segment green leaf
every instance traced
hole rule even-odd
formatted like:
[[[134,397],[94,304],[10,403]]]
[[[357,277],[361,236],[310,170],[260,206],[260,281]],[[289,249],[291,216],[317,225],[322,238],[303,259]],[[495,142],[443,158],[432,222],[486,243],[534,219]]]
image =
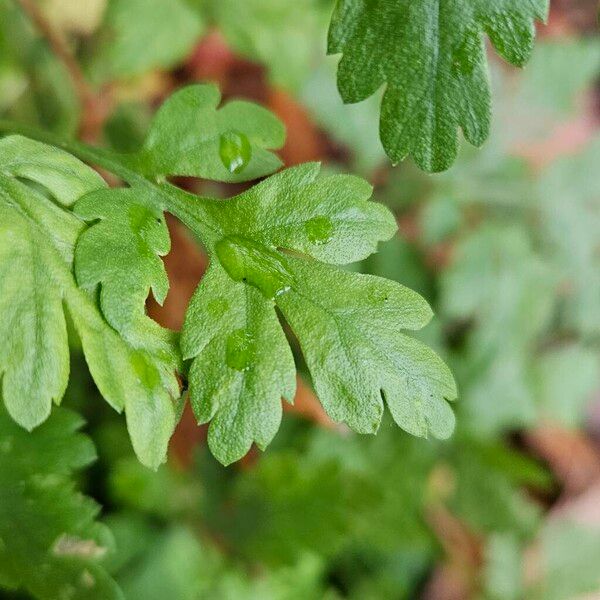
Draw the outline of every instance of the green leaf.
[[[79,470],[94,460],[96,451],[88,438],[77,432],[82,423],[76,415],[59,408],[47,422],[33,433],[28,433],[17,426],[0,405],[0,539],[0,582],[14,589],[23,589],[39,600],[55,600],[59,598],[110,600],[122,599],[123,595],[102,564],[102,560],[113,544],[112,537],[106,528],[95,521],[100,508],[92,500],[76,492],[72,479],[73,472]]]
[[[273,83],[294,90],[302,84],[318,56],[322,53],[322,38],[325,33],[329,7],[329,2],[321,0],[297,0],[293,3],[286,0],[247,0],[241,3],[236,0],[207,0],[204,4],[204,9],[212,21],[224,35],[229,45],[238,53],[267,66]]]
[[[96,171],[88,168],[82,168],[82,162],[66,152],[59,152],[54,148],[20,136],[10,136],[1,141],[2,150],[1,165],[3,173],[10,176],[33,181],[44,187],[64,206],[72,206],[76,200],[85,194],[106,187],[105,182]]]
[[[122,156],[122,160],[147,176],[162,177],[174,175],[200,177],[220,181],[234,182],[255,179],[273,172],[281,166],[281,160],[268,150],[282,147],[285,137],[284,127],[276,117],[267,110],[250,102],[239,100],[232,100],[219,109],[220,94],[216,85],[190,85],[174,94],[160,108],[153,120],[143,148],[137,154]]]
[[[556,278],[549,266],[534,249],[527,230],[515,224],[509,226],[488,224],[461,239],[454,253],[454,262],[442,278],[442,311],[448,318],[475,324],[467,340],[465,359],[468,371],[464,394],[464,406],[470,423],[479,431],[490,433],[511,427],[529,424],[535,420],[537,407],[532,368],[539,339],[550,323],[553,309]]]
[[[325,409],[334,420],[344,422],[360,433],[376,433],[381,419],[384,400],[397,424],[411,434],[425,437],[429,434],[442,439],[449,437],[454,429],[454,414],[445,400],[455,400],[457,393],[452,375],[440,358],[428,347],[401,332],[407,329],[420,329],[428,323],[432,315],[430,308],[421,296],[399,284],[372,276],[340,271],[324,266],[297,260],[289,263],[294,279],[290,291],[278,298],[277,303],[299,340],[318,395]]]
[[[407,0],[339,0],[332,19],[328,49],[330,54],[343,53],[338,72],[338,87],[345,102],[352,103],[364,100],[385,84],[386,90],[382,100],[380,132],[384,148],[394,163],[411,155],[422,169],[432,172],[445,170],[455,161],[458,147],[458,128],[462,129],[467,141],[479,147],[489,135],[491,105],[488,73],[483,33],[487,34],[500,55],[514,65],[521,66],[527,61],[533,45],[535,19],[544,20],[548,10],[548,0],[458,0],[451,2],[428,0],[417,3]]]
[[[225,464],[243,455],[254,438],[262,448],[273,436],[280,421],[280,397],[293,395],[293,362],[274,309],[277,305],[298,338],[322,404],[333,419],[343,421],[360,432],[376,432],[383,412],[383,395],[397,423],[412,434],[449,437],[455,420],[444,398],[454,399],[457,391],[449,370],[431,350],[400,331],[425,326],[432,313],[423,298],[398,284],[375,277],[346,272],[320,262],[295,256],[299,253],[332,263],[346,263],[364,258],[374,251],[378,241],[391,238],[397,226],[386,208],[368,201],[370,186],[354,176],[333,176],[317,179],[319,165],[309,164],[283,171],[225,203],[215,201],[189,207],[199,222],[210,223],[211,268],[190,305],[182,333],[183,357],[193,359],[190,375],[191,398],[197,417],[202,423],[215,416],[208,436],[212,451]]]
[[[70,212],[57,203],[70,204],[74,199],[73,190],[103,189],[105,184],[93,171],[63,151],[14,135],[0,141],[0,262],[3,274],[0,280],[0,309],[4,316],[0,323],[0,329],[4,342],[0,351],[0,368],[4,403],[12,417],[25,428],[32,429],[48,418],[52,402],[59,403],[65,391],[69,370],[67,331],[64,310],[66,306],[81,339],[84,353],[93,377],[102,395],[117,410],[125,410],[134,447],[143,464],[155,467],[165,459],[167,443],[176,422],[175,399],[180,395],[175,373],[179,361],[171,334],[156,331],[124,339],[104,319],[92,295],[78,287],[72,273],[74,246],[85,225]],[[38,187],[23,183],[16,175],[32,180]],[[43,195],[41,185],[53,197]]]
[[[549,351],[542,355],[536,365],[535,374],[535,380],[539,397],[540,411],[545,419],[550,419],[574,428],[584,424],[588,409],[593,400],[593,395],[600,383],[600,368],[597,352],[578,344],[570,344]]]
[[[523,489],[525,485],[533,488],[548,489],[548,476],[542,468],[526,456],[497,443],[463,436],[453,448],[457,484],[452,500],[453,511],[475,531],[481,533],[510,531],[524,540],[533,534],[540,518],[540,508]],[[480,498],[486,498],[486,502],[482,503]]]
[[[600,584],[600,578],[597,567],[600,560],[600,532],[597,525],[586,525],[564,519],[552,519],[543,527],[540,538],[541,569],[536,581],[528,591],[528,595],[543,600],[559,600],[563,598],[573,598],[597,591]]]
[[[230,502],[234,509],[231,513],[231,543],[248,557],[256,557],[276,565],[289,564],[307,551],[326,556],[335,555],[351,535],[357,533],[361,523],[359,515],[370,511],[372,503],[379,500],[374,487],[359,476],[348,476],[335,460],[303,460],[290,452],[271,453],[257,464],[256,468],[237,480]]]
[[[292,354],[273,308],[255,288],[231,280],[223,269],[217,263],[212,265],[199,286],[188,308],[182,343],[184,358],[194,358],[189,374],[191,403],[199,423],[211,422],[207,441],[212,452],[221,462],[228,464],[244,456],[254,440],[262,450],[269,444],[279,428],[282,413],[281,396],[292,402],[295,391],[295,367]]]
[[[93,224],[79,236],[75,254],[75,272],[79,286],[92,290],[100,283],[100,303],[104,316],[113,327],[134,343],[145,331],[159,339],[163,334],[162,329],[145,314],[145,303],[150,291],[160,305],[165,301],[169,286],[167,274],[161,258],[170,251],[170,237],[162,212],[143,195],[130,188],[103,190],[84,196],[74,207],[75,214]],[[168,351],[168,337],[164,335],[166,344],[165,351]]]
[[[167,69],[174,66],[185,58],[191,51],[203,32],[204,26],[197,13],[189,8],[184,0],[171,0],[167,3],[160,0],[109,0],[97,39],[98,43],[89,66],[92,76],[96,81],[103,82],[140,76],[153,69]]]
[[[598,241],[600,234],[600,183],[595,173],[600,156],[600,138],[596,136],[581,154],[562,158],[547,169],[539,183],[541,223],[565,291],[565,322],[585,337],[595,338],[600,334],[600,255],[598,251]]]

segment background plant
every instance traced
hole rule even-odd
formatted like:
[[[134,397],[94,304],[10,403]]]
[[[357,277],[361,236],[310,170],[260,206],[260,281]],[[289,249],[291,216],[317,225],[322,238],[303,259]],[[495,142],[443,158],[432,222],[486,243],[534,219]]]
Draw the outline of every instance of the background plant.
[[[4,404],[17,420],[30,428],[47,417],[51,400],[63,397],[68,363],[71,373],[63,404],[85,415],[100,458],[76,484],[104,506],[103,526],[94,524],[94,505],[73,491],[72,472],[93,460],[90,441],[75,432],[79,419],[61,408],[29,435],[1,414],[0,582],[38,597],[218,598],[369,597],[443,597],[458,584],[463,595],[505,598],[536,597],[566,598],[598,588],[599,538],[584,501],[593,502],[599,468],[589,407],[598,389],[598,193],[594,173],[599,147],[593,138],[593,85],[599,58],[596,39],[572,35],[594,27],[593,21],[555,8],[548,32],[570,28],[571,36],[542,40],[524,74],[509,72],[491,60],[495,94],[494,129],[482,150],[463,149],[450,172],[431,178],[406,163],[391,170],[377,141],[378,101],[342,107],[323,48],[331,5],[323,1],[296,8],[273,0],[248,3],[243,16],[226,3],[145,3],[121,0],[87,7],[84,15],[59,1],[40,4],[42,20],[67,39],[81,67],[70,66],[13,4],[3,3],[0,82],[4,116],[21,124],[21,133],[54,145],[79,136],[103,151],[69,140],[66,154],[20,137],[2,139],[3,194],[11,199],[3,214],[3,266],[33,276],[59,351],[26,353],[36,341],[6,318],[3,338],[24,349],[2,356],[14,365],[11,377],[4,376]],[[428,312],[413,293],[338,270],[332,283],[330,266],[275,252],[288,247],[326,264],[363,260],[361,271],[400,282],[423,295],[439,316],[417,335],[447,360],[459,383],[458,428],[450,442],[421,441],[404,434],[385,416],[376,437],[355,436],[330,420],[301,379],[296,384],[291,356],[271,304],[272,297],[290,324],[301,330],[307,309],[290,306],[287,287],[312,296],[336,284],[344,307],[363,281],[370,302],[396,293],[395,306],[414,305],[411,320],[378,321],[370,303],[368,327],[422,324]],[[252,451],[239,468],[222,469],[204,448],[204,433],[186,411],[173,440],[170,461],[154,474],[136,462],[122,421],[97,400],[98,390],[115,408],[124,408],[134,447],[146,464],[160,464],[180,413],[178,373],[188,379],[173,332],[183,325],[183,311],[206,263],[206,250],[214,259],[190,306],[182,342],[196,419],[212,420],[207,444],[221,462],[244,456],[253,439],[264,447],[276,432],[281,394],[297,399],[265,456]],[[257,335],[269,335],[256,346],[273,351],[256,362],[269,381],[262,412],[244,403],[243,426],[232,431],[228,420]],[[432,171],[449,164],[456,149],[452,137],[461,116],[445,115],[451,135],[419,124],[410,139],[419,165]],[[328,412],[367,432],[380,413],[339,407],[328,382],[353,378],[337,364],[314,381]],[[268,106],[286,122],[289,138],[280,155],[288,165],[325,158],[320,177],[311,164],[285,170],[248,190],[205,181],[238,181],[263,176],[280,166],[272,151],[283,144],[282,126],[265,109],[228,100],[241,94]],[[451,93],[454,78],[483,72],[482,52],[474,42],[486,19],[479,13],[460,39],[449,43],[467,63],[438,85]],[[391,414],[410,433],[434,432],[445,438],[452,424],[440,404]],[[5,316],[19,309],[24,328],[31,313],[30,280],[4,276]],[[236,299],[238,289],[248,290],[255,335],[244,334],[244,306],[236,300],[217,329],[196,326],[219,318],[219,294]],[[542,5],[518,14],[521,53],[493,41],[504,56],[519,64],[529,51],[531,18],[544,16]],[[314,379],[329,329],[299,341]],[[369,190],[360,179],[337,174],[352,169],[376,184],[374,198],[391,207],[401,232],[366,258],[396,227],[388,212],[368,200]],[[73,155],[123,180],[130,186],[111,190]],[[162,102],[175,86],[196,81],[217,80],[227,99],[221,104],[215,87],[189,88]],[[23,355],[54,367],[30,378]],[[473,90],[486,124],[486,86],[474,85]],[[297,229],[276,229],[291,214],[302,217]],[[295,340],[291,344],[302,379],[308,375]],[[340,3],[336,23],[361,4]],[[303,48],[301,55],[270,50],[291,47],[290,38]],[[383,110],[382,135],[398,113]],[[149,320],[143,308],[150,289],[163,308],[151,301]],[[26,251],[28,235],[37,236],[35,257]],[[414,376],[429,363],[417,360],[406,371]],[[190,194],[234,199],[195,202]],[[52,233],[43,237],[29,225],[32,219]],[[64,282],[73,260],[77,286]],[[348,212],[362,215],[356,224],[337,217]],[[454,395],[448,378],[439,397]],[[15,528],[29,533],[15,546]],[[203,251],[190,239],[190,230],[203,241]],[[163,259],[172,282],[168,297]],[[213,300],[211,320],[201,317]],[[470,141],[482,141],[486,125]],[[257,387],[246,398],[261,398]]]

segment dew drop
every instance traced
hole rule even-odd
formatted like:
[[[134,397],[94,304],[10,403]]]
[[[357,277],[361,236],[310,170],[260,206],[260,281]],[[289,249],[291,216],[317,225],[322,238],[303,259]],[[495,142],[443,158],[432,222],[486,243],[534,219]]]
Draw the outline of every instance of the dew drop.
[[[219,260],[231,278],[235,281],[246,283],[256,288],[268,299],[273,299],[289,290],[293,283],[293,277],[286,267],[284,256],[254,241],[237,236],[229,236],[219,241],[216,245],[216,252]]]
[[[252,148],[247,136],[236,130],[230,130],[220,135],[219,148],[219,154],[222,162],[226,169],[231,173],[237,174],[242,172],[246,167],[250,161],[252,156]]]
[[[307,236],[310,242],[317,245],[324,244],[331,240],[333,229],[332,221],[327,217],[323,216],[319,216],[313,218],[306,222],[305,227]]]
[[[252,361],[254,354],[254,338],[245,329],[238,329],[231,333],[227,339],[226,344],[226,362],[229,367],[238,371],[244,371],[248,370]]]

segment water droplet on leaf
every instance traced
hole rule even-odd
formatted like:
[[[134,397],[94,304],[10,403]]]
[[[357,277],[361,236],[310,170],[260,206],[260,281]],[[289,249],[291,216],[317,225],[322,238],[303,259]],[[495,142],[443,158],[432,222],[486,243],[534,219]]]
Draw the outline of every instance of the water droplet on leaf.
[[[231,130],[224,133],[220,136],[219,149],[219,154],[222,162],[226,169],[231,173],[238,174],[242,172],[251,160],[252,154],[252,148],[247,136],[239,131]]]
[[[226,346],[226,362],[229,367],[238,371],[244,371],[248,369],[254,357],[254,338],[245,329],[239,329],[231,333],[227,339]]]
[[[268,299],[272,299],[288,291],[293,283],[293,277],[286,266],[284,256],[269,248],[252,240],[238,236],[229,236],[219,241],[216,245],[216,253],[222,265],[233,280],[246,283],[256,288]]]
[[[323,216],[319,216],[313,218],[306,222],[305,227],[307,236],[310,242],[317,245],[324,244],[331,240],[333,229],[332,221],[327,217]]]

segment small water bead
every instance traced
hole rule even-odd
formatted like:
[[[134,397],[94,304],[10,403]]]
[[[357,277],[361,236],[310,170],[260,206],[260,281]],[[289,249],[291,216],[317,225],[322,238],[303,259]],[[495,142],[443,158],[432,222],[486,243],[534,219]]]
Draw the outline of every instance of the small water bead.
[[[273,299],[289,290],[293,284],[293,276],[287,269],[284,256],[273,250],[268,248],[257,242],[238,236],[228,236],[217,243],[215,249],[220,262],[229,275],[233,280],[251,285],[259,290],[266,299]]]
[[[333,223],[327,216],[319,216],[313,218],[306,222],[305,226],[305,230],[308,238],[311,243],[319,245],[327,243],[331,240],[333,231]]]
[[[246,135],[236,130],[230,130],[220,135],[219,148],[219,152],[220,158],[224,166],[230,173],[237,174],[241,173],[249,163],[252,157],[252,148],[248,138]]]
[[[237,329],[228,336],[226,343],[226,364],[231,368],[241,372],[248,370],[254,357],[255,349],[255,344],[253,336],[244,329]]]

